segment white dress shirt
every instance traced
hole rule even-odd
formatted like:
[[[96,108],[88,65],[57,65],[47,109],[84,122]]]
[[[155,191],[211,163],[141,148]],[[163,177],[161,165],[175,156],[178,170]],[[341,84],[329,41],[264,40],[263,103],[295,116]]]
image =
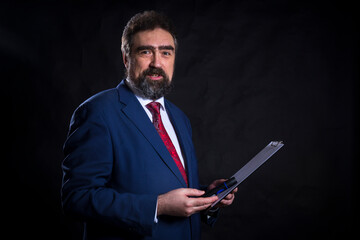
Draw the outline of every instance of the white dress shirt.
[[[184,158],[183,160],[183,158],[179,142],[176,133],[168,115],[166,111],[164,101],[164,97],[162,97],[154,101],[160,103],[160,116],[166,131],[168,134],[176,150],[182,164],[185,170]],[[138,90],[133,89],[133,88],[130,83],[126,83],[133,92],[151,121],[152,123],[152,115],[150,111],[146,106],[148,103],[153,102],[153,100],[144,98],[135,92]]]
[[[164,99],[162,96],[161,98],[156,100],[155,102],[161,103],[160,104],[160,116],[166,131],[168,134],[178,154],[182,164],[185,170],[185,166],[177,136],[175,132],[174,128],[171,122],[164,106]],[[148,103],[153,102],[153,100],[146,99],[142,98],[141,97],[136,95],[137,98],[144,109],[148,116],[151,121],[153,120],[152,115],[150,111],[146,106]]]
[[[164,97],[161,97],[161,98],[154,101],[160,103],[160,116],[166,131],[168,134],[176,150],[182,164],[185,170],[184,158],[183,160],[183,158],[181,150],[176,133],[167,113],[165,107],[164,101]],[[152,122],[152,115],[150,111],[146,106],[149,103],[153,101],[154,100],[144,98],[138,94],[137,95],[137,90],[132,87],[131,83],[127,82],[130,80],[126,80],[126,82],[129,87],[133,92],[141,105],[148,116],[151,122]],[[158,223],[157,214],[157,203],[156,206],[154,220],[155,223]]]

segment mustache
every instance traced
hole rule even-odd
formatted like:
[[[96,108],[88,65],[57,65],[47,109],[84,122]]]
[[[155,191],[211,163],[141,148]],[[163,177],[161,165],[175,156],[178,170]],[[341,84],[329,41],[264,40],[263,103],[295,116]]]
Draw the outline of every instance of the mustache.
[[[150,68],[146,69],[143,73],[143,76],[156,74],[160,76],[167,77],[167,76],[163,69],[159,68]]]
[[[149,67],[142,72],[140,74],[137,78],[131,79],[131,81],[133,84],[134,88],[136,88],[143,97],[154,100],[166,95],[170,92],[173,87],[172,82],[162,68],[158,68],[149,66]],[[147,77],[150,75],[152,75],[155,74],[164,78],[160,81],[153,81]]]

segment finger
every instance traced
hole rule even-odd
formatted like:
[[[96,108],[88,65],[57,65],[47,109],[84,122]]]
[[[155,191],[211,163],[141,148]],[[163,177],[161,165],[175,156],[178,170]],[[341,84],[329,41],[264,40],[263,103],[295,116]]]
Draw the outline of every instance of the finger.
[[[222,208],[226,207],[230,205],[231,205],[231,204],[230,200],[224,200],[220,201],[218,204],[217,203],[215,207]]]
[[[194,196],[200,196],[204,194],[206,192],[201,190],[191,188],[187,188],[183,190],[185,191],[185,195],[189,197]]]
[[[229,198],[227,199],[225,198],[221,200],[220,203],[227,204],[227,203],[231,203],[234,199],[235,198]]]
[[[228,206],[232,204],[234,200],[235,196],[233,194],[232,197],[226,198],[222,199],[220,202],[220,207]],[[230,195],[226,196],[228,197]]]
[[[215,180],[214,183],[219,184],[223,183],[224,182],[228,180],[226,179],[217,179],[219,180]]]
[[[208,187],[209,191],[210,190],[221,184],[227,180],[225,179],[216,179],[218,180],[214,180]]]
[[[214,195],[214,196],[203,198],[199,198],[199,200],[203,200],[205,204],[209,204],[207,203],[211,204],[217,200],[218,200],[218,196]]]
[[[207,205],[197,206],[192,209],[196,212],[199,212],[205,210],[211,206],[211,204],[205,204]]]
[[[229,194],[223,199],[230,200],[234,198],[236,196],[232,193]]]
[[[192,206],[199,206],[210,205],[218,199],[218,197],[216,196],[211,196],[213,197],[199,198],[194,198],[192,202]]]
[[[194,204],[193,209],[195,209],[197,211],[201,211],[206,209],[210,207],[218,198],[215,196],[216,197],[212,197],[212,199],[209,198],[205,200],[211,200],[210,202],[200,201],[196,201]]]

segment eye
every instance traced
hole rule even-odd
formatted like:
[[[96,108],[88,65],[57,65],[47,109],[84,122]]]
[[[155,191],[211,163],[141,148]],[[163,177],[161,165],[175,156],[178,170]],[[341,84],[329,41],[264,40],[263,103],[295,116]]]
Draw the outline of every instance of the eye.
[[[144,50],[140,51],[140,54],[143,55],[147,55],[151,54],[151,51],[149,50]]]
[[[169,51],[164,51],[161,53],[165,56],[171,56],[171,52]]]

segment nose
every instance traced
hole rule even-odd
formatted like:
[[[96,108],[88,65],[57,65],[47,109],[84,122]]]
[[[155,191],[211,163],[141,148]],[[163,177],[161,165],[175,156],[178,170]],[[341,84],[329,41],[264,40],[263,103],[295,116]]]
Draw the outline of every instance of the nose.
[[[154,51],[153,55],[152,56],[151,63],[150,61],[150,66],[153,67],[160,68],[161,66],[161,57],[159,52],[158,51]]]

